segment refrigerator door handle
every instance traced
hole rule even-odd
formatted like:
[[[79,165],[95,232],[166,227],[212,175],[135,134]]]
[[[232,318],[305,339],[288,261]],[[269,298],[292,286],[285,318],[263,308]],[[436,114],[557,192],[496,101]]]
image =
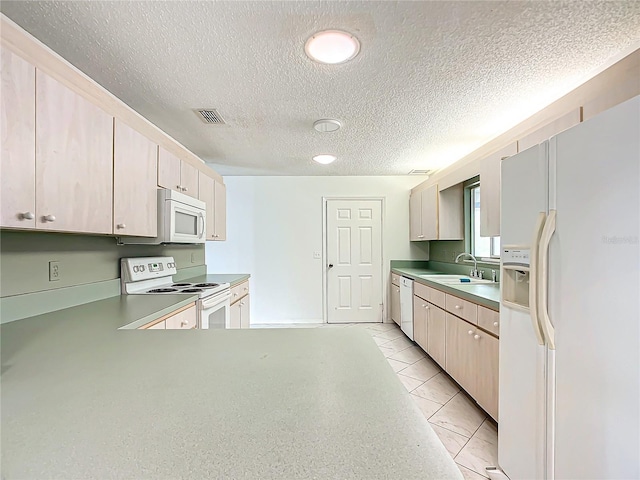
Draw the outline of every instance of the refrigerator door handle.
[[[539,259],[538,257],[539,266],[540,280],[538,292],[538,304],[540,323],[548,347],[553,350],[555,349],[555,331],[548,314],[548,261],[549,245],[552,237],[555,231],[556,221],[556,210],[550,210],[548,217],[543,229],[539,247]]]
[[[540,212],[537,217],[531,251],[530,266],[529,304],[530,315],[534,332],[539,345],[544,345],[544,339],[538,311],[538,291],[539,285],[538,262],[538,252],[540,240],[546,216],[545,212]]]

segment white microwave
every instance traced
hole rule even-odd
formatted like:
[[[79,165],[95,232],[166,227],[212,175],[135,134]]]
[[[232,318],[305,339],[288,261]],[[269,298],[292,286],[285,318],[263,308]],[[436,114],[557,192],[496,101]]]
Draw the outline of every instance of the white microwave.
[[[119,237],[119,244],[153,244],[176,243],[196,244],[205,243],[206,237],[206,204],[201,201],[187,195],[168,189],[158,189],[158,221],[157,226],[158,236],[154,238],[142,237]]]

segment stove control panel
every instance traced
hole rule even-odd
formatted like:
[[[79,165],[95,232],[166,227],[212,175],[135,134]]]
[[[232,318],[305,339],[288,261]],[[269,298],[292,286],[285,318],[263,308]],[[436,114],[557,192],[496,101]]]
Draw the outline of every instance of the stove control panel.
[[[155,278],[171,276],[177,273],[175,261],[173,257],[138,257],[136,258],[125,258],[121,259],[121,274],[125,282],[146,280]]]

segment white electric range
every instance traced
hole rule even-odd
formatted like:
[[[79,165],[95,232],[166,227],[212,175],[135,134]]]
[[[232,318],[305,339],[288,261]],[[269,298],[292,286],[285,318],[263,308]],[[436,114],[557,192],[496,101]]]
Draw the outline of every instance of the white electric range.
[[[174,282],[173,277],[177,272],[175,261],[173,257],[135,257],[135,258],[121,258],[121,289],[123,294],[136,295],[140,294],[145,295],[180,294],[198,295],[197,307],[198,317],[198,328],[204,329],[215,328],[230,328],[230,304],[231,292],[229,283],[204,283]]]

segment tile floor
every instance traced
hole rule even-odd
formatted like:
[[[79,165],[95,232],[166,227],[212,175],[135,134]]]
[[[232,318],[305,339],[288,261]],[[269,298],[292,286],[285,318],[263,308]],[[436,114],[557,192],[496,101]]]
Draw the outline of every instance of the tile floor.
[[[489,416],[474,403],[442,369],[415,344],[406,337],[396,324],[358,324],[336,325],[323,324],[265,325],[252,325],[252,328],[364,328],[371,334],[373,339],[413,399],[460,469],[465,479],[483,479],[488,477],[485,471],[486,466],[497,465],[497,425]]]

